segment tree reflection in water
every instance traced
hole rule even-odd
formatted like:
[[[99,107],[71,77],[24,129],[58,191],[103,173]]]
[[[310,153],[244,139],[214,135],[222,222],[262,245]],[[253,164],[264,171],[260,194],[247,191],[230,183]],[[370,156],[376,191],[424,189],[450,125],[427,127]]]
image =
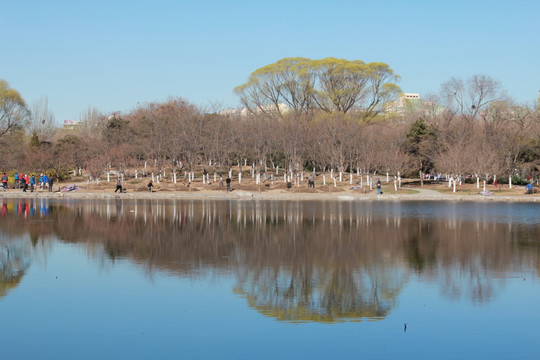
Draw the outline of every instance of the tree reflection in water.
[[[250,306],[268,316],[287,321],[322,321],[327,322],[384,318],[391,310],[410,277],[416,276],[439,284],[444,297],[458,299],[464,297],[477,302],[490,301],[496,294],[496,279],[523,268],[538,270],[540,224],[520,223],[518,214],[515,222],[486,221],[482,216],[457,221],[453,213],[459,210],[454,203],[438,216],[409,215],[411,207],[398,203],[356,202],[215,201],[113,200],[94,201],[34,199],[4,200],[1,215],[2,244],[12,244],[14,238],[28,239],[33,245],[52,236],[64,242],[79,243],[93,256],[105,255],[110,260],[125,258],[144,266],[148,272],[163,271],[179,276],[195,278],[211,271],[216,276],[233,274],[237,280],[234,292],[245,298]],[[2,264],[4,269],[21,269],[15,274],[23,274],[28,265],[29,254],[22,256],[19,266],[12,266],[13,256],[8,259],[4,254]],[[3,290],[17,277],[6,270],[1,280]]]
[[[30,265],[30,252],[23,241],[5,241],[3,238],[0,242],[0,298],[6,296],[10,290],[18,286]]]

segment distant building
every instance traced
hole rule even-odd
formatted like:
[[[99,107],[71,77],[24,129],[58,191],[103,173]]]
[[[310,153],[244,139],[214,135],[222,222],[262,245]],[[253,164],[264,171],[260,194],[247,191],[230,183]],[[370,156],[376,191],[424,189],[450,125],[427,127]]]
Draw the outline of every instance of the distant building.
[[[219,113],[222,115],[244,117],[248,116],[251,112],[245,107],[238,109],[230,109],[224,110]],[[263,109],[258,108],[254,110],[254,114],[269,113],[276,113],[277,111],[273,105],[268,105],[263,107]],[[289,113],[289,107],[285,104],[281,103],[277,105],[279,106],[279,111],[283,114]]]
[[[63,128],[65,129],[72,130],[81,126],[83,124],[79,121],[67,120],[64,120],[64,123]]]
[[[418,93],[404,93],[399,96],[398,100],[388,103],[385,109],[385,113],[403,114],[407,111],[415,110],[423,105],[423,104]]]
[[[107,118],[109,120],[111,120],[116,118],[120,118],[121,116],[121,112],[119,111],[115,111],[111,113]]]
[[[443,112],[444,108],[441,106],[429,101],[423,101],[418,93],[403,93],[397,100],[389,103],[385,108],[384,112],[388,115],[394,114],[397,115],[403,115],[407,113],[421,113],[426,116],[432,116],[437,115]]]

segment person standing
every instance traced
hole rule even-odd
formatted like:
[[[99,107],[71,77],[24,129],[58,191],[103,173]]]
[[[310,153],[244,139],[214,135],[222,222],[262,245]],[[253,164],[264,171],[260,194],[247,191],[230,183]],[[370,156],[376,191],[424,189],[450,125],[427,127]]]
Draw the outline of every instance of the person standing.
[[[115,194],[119,189],[121,194],[123,192],[122,188],[122,184],[120,179],[118,176],[116,185]]]
[[[4,172],[1,178],[2,184],[2,185],[5,191],[8,187],[8,177],[6,173]]]
[[[29,182],[29,177],[26,175],[22,176],[19,177],[22,178],[23,186],[23,192],[26,192],[28,188]]]
[[[48,178],[47,174],[45,174],[43,175],[42,188],[47,188],[48,186],[49,180],[49,176]]]
[[[51,177],[48,178],[49,193],[50,192],[52,192],[54,180],[52,174]]]
[[[14,177],[15,181],[14,179],[15,188],[19,188],[19,176],[17,172],[15,172]]]
[[[381,183],[380,179],[378,179],[376,184],[377,190],[377,194],[380,195],[381,195]]]
[[[230,177],[227,177],[226,180],[226,188],[227,192],[230,192],[231,190],[230,186],[231,182],[231,181]]]
[[[30,188],[31,192],[34,192],[35,184],[36,186],[35,176],[33,173],[30,178]]]
[[[315,185],[314,180],[315,180],[313,175],[310,175],[308,178],[308,188],[315,188]]]

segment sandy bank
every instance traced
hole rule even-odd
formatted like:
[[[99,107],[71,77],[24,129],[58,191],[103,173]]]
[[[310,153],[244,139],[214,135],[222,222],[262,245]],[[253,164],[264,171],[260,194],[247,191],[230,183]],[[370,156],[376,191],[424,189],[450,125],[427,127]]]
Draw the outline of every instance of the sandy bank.
[[[158,199],[169,200],[175,199],[212,200],[248,200],[305,201],[309,200],[320,201],[336,200],[341,201],[490,201],[513,202],[535,202],[540,203],[540,195],[503,195],[483,196],[479,194],[446,194],[433,190],[415,188],[402,192],[379,195],[375,193],[366,193],[351,191],[345,191],[330,193],[306,193],[280,190],[260,192],[243,191],[241,190],[228,193],[223,191],[198,191],[188,192],[160,191],[152,193],[146,192],[140,192],[114,193],[114,190],[82,190],[71,192],[49,192],[40,190],[33,192],[23,192],[19,190],[11,190],[0,192],[0,198],[43,198],[66,199]]]

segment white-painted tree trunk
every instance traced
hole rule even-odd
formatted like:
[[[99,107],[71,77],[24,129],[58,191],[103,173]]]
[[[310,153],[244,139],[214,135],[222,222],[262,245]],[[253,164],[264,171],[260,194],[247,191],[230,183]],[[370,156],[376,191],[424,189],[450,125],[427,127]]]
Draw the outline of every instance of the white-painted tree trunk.
[[[512,178],[513,177],[509,176],[509,188],[512,189]]]
[[[342,182],[343,181],[342,178],[343,174],[341,170],[339,173],[339,181]]]
[[[477,175],[477,188],[480,188],[479,178]]]
[[[302,170],[301,175],[301,182],[305,181],[304,180],[304,174]]]
[[[350,183],[352,186],[353,182],[353,172],[351,172],[350,175]]]
[[[323,183],[324,187],[326,184],[326,177],[327,176],[323,175]]]
[[[238,174],[238,183],[241,184],[242,177],[242,173],[240,171]]]
[[[107,174],[107,182],[110,182],[110,172],[108,169]]]
[[[232,178],[232,169],[229,169],[229,178]]]
[[[389,174],[387,171],[386,176],[386,181],[388,184],[389,180]]]
[[[276,166],[276,175],[279,175],[279,166]]]
[[[257,186],[260,182],[260,173],[257,173],[256,176],[256,184]]]
[[[333,178],[334,183],[334,187],[337,187],[337,179],[335,178]]]
[[[454,179],[453,186],[453,192],[456,192],[456,182]]]
[[[177,175],[178,174],[174,173],[174,184],[177,184]]]
[[[486,189],[486,182],[484,179],[483,186],[483,190],[485,193]]]
[[[398,179],[394,178],[394,188],[396,193],[398,190],[397,184],[397,180]]]
[[[217,181],[217,174],[215,170],[214,172],[214,183],[218,182]]]
[[[135,179],[139,178],[138,177],[138,172],[139,171],[135,170]]]

